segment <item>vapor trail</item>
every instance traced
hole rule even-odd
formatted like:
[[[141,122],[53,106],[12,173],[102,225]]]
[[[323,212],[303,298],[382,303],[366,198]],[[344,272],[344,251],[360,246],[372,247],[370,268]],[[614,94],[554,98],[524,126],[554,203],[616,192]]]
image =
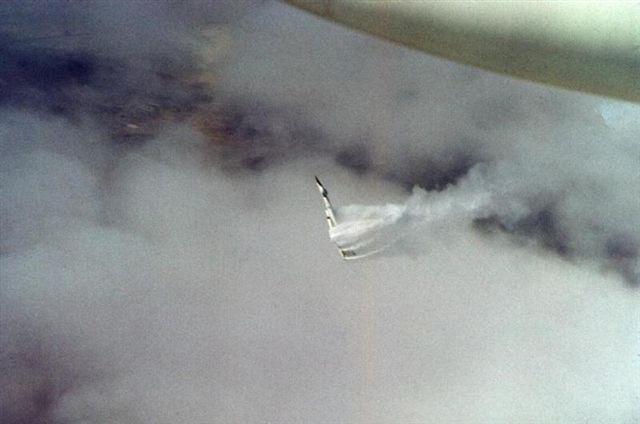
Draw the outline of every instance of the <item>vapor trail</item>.
[[[449,187],[442,192],[429,192],[416,186],[408,199],[403,204],[369,205],[352,204],[338,208],[337,213],[338,225],[330,229],[330,239],[341,248],[357,252],[359,257],[369,256],[387,249],[418,231],[424,230],[453,221],[470,221],[480,218],[485,218],[497,212],[499,200],[505,195],[498,195],[497,191],[481,178],[479,172],[475,171],[458,185]]]

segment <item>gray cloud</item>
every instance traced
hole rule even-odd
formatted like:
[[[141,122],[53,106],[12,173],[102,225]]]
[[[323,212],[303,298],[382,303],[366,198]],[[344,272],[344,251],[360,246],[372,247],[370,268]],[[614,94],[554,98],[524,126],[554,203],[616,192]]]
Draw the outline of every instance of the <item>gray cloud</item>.
[[[0,111],[1,192],[0,241],[0,420],[7,423],[146,422],[569,422],[636,422],[639,418],[637,388],[640,384],[639,291],[627,283],[637,275],[637,107],[544,88],[462,68],[397,48],[333,26],[276,3],[247,3],[240,9],[224,3],[159,3],[149,9],[137,2],[93,8],[66,1],[57,7],[28,2],[29,9],[4,9],[2,31],[18,39],[35,30],[27,23],[6,27],[22,15],[50,23],[52,33],[71,24],[94,35],[76,39],[0,45],[11,60],[1,65],[0,80],[13,82]],[[468,177],[473,168],[487,185],[511,193],[493,218],[476,224],[448,220],[414,235],[419,249],[413,253],[344,264],[329,242],[312,175],[322,175],[337,204],[403,202],[411,185],[421,184],[435,196],[445,195]],[[79,56],[92,64],[84,78],[68,61]],[[138,139],[119,130],[131,122],[144,130]],[[218,58],[213,52],[218,45],[228,45]],[[220,44],[203,44],[206,33]],[[20,69],[21,57],[36,62]],[[563,253],[536,247],[535,240]]]

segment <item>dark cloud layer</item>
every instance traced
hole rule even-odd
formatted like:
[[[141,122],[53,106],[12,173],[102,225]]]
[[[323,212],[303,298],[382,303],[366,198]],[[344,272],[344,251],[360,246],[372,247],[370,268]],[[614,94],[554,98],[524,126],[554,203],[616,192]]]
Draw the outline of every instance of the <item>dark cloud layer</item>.
[[[0,323],[0,419],[3,423],[288,422],[558,422],[631,423],[639,420],[640,301],[638,289],[640,232],[639,107],[516,81],[444,62],[348,31],[274,2],[161,1],[56,2],[4,2],[0,8]],[[462,186],[503,194],[488,218],[445,221],[416,233],[412,252],[343,264],[329,242],[312,175],[322,175],[337,204],[403,202],[414,184],[430,190],[429,196],[449,196]]]

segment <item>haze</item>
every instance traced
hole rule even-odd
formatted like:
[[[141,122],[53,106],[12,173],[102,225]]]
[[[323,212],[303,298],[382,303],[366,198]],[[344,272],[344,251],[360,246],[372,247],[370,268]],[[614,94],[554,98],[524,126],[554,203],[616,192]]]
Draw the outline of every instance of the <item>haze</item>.
[[[4,423],[353,423],[632,423],[640,421],[640,178],[640,106],[517,81],[439,60],[335,26],[277,2],[125,1],[4,2],[0,7],[0,334],[0,420]],[[344,262],[330,241],[313,175],[321,176],[336,205],[404,203],[415,185],[425,190],[424,203],[479,187],[501,193],[500,202],[483,216],[451,216],[412,234],[411,248],[357,262]]]

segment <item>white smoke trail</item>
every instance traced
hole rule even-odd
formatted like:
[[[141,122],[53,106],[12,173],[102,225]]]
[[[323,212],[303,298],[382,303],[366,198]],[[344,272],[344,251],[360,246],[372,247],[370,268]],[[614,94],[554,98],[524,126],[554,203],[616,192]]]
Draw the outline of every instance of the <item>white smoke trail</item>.
[[[508,196],[489,184],[483,177],[480,167],[476,167],[469,176],[457,185],[452,185],[442,192],[429,192],[419,187],[414,187],[412,194],[403,204],[389,204],[376,206],[352,204],[337,209],[338,226],[330,229],[330,239],[342,249],[356,252],[359,257],[364,257],[388,250],[391,246],[398,247],[411,238],[413,234],[445,223],[465,221],[470,222],[474,219],[489,217],[505,206],[499,207]],[[511,208],[518,207],[512,201]]]

